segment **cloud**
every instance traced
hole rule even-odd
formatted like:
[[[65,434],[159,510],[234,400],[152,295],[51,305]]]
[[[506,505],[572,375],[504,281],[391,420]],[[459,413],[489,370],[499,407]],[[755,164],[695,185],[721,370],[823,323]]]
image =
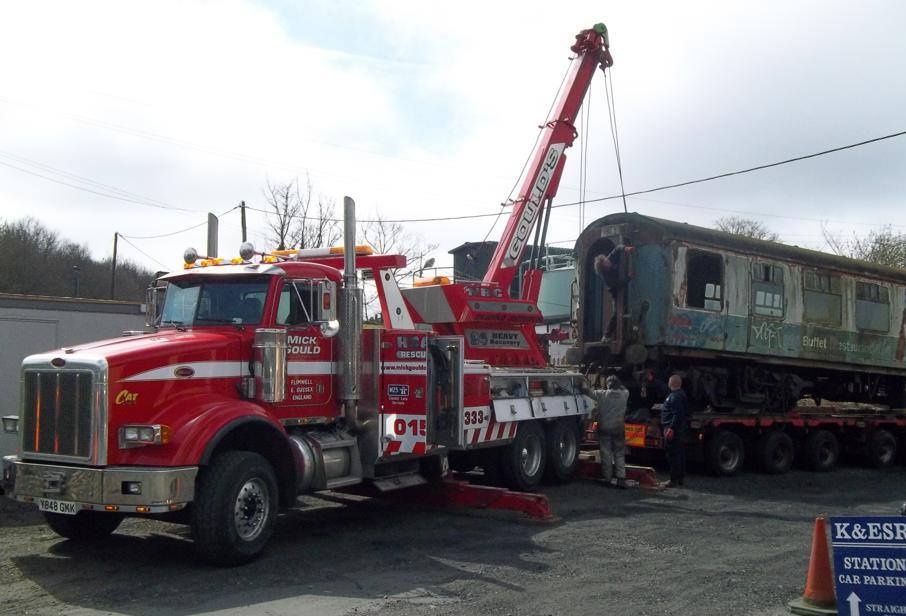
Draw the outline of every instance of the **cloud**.
[[[8,3],[0,10],[0,53],[9,60],[0,65],[0,149],[197,213],[144,208],[76,191],[0,165],[2,216],[35,215],[101,255],[108,253],[113,231],[136,235],[162,233],[202,221],[205,211],[225,211],[242,199],[259,206],[265,178],[286,179],[309,172],[318,190],[338,201],[347,193],[358,199],[361,218],[379,209],[387,218],[494,212],[513,186],[563,74],[574,32],[602,19],[609,24],[616,64],[612,73],[627,190],[635,190],[783,158],[897,130],[906,101],[906,83],[896,77],[905,46],[900,30],[906,6],[880,2],[667,3],[620,4],[576,2],[554,10],[543,2],[496,3],[348,2],[297,4],[288,2]],[[724,208],[765,212],[765,222],[803,243],[820,241],[818,224],[769,217],[788,214],[853,221],[890,217],[903,199],[904,144],[891,142],[790,167],[653,195],[658,201],[629,200],[631,210],[708,225]],[[619,192],[601,75],[592,83],[587,147],[571,149],[559,202],[578,197],[580,152],[587,151],[589,198]],[[491,219],[409,227],[441,244],[441,251],[486,236]],[[203,229],[170,238],[136,243],[169,265],[177,267],[184,244],[203,245]],[[579,208],[557,209],[548,238],[557,241],[577,236],[580,226]],[[223,219],[221,250],[239,244],[236,212]],[[610,201],[586,207],[586,222],[622,206]],[[249,215],[255,232],[264,231],[260,215]]]

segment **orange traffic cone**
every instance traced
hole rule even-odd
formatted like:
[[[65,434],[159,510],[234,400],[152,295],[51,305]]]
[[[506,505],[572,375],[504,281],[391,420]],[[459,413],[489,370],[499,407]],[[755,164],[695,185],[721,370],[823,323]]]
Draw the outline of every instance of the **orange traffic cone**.
[[[805,616],[822,615],[836,615],[838,612],[827,542],[825,518],[818,517],[815,522],[812,546],[805,591],[802,598],[792,601],[788,605],[792,613]]]

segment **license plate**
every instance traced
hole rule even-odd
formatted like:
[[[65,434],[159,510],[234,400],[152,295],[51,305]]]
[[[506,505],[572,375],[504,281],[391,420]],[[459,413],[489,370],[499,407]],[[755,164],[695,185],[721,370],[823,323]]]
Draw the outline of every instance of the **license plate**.
[[[68,515],[76,515],[80,508],[76,503],[42,498],[38,499],[38,506],[40,511],[56,513]]]

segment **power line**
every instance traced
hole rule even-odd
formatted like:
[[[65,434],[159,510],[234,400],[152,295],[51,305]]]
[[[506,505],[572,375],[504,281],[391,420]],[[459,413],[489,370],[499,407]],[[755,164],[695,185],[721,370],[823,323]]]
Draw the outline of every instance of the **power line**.
[[[156,235],[146,236],[126,236],[121,233],[119,237],[140,240],[144,240],[155,239],[173,236],[191,230],[196,229],[209,223],[206,220],[197,224],[174,231]],[[223,216],[241,207],[237,205],[219,214],[217,214],[218,218]]]
[[[135,198],[128,196],[133,193],[112,187],[109,188],[121,194],[113,194],[109,191],[100,191],[46,175],[0,160],[0,164],[13,169],[42,179],[78,190],[111,199],[139,205],[161,209],[196,213],[201,211],[158,203],[142,198]],[[79,176],[65,172],[49,171],[66,177],[79,178]],[[89,183],[100,186],[107,186],[100,183],[85,179],[79,179],[84,183]]]
[[[795,220],[811,222],[864,225],[867,226],[877,226],[881,224],[889,224],[895,227],[906,227],[906,225],[887,223],[883,223],[819,218],[784,215],[760,212],[748,210],[740,210],[697,205],[680,202],[638,197],[635,198],[642,201],[702,210],[774,218],[789,220]]]
[[[74,180],[80,183],[92,185],[104,190],[106,192],[110,192],[124,196],[128,198],[155,204],[168,208],[175,207],[167,203],[138,194],[107,184],[57,168],[42,162],[15,154],[8,151],[0,150],[0,157],[10,159],[20,164],[24,164],[33,167],[49,172],[53,174]]]
[[[561,208],[590,203],[595,203],[635,196],[706,182],[792,163],[866,145],[906,135],[906,130],[879,137],[810,154],[796,157],[739,170],[647,189],[602,197],[588,200],[564,203],[551,206],[553,208]],[[361,222],[408,223],[437,222],[483,218],[499,216],[499,213],[486,213],[482,214],[420,218],[369,220],[359,220]],[[746,213],[762,215],[766,214],[717,208],[706,208],[702,206],[686,206],[735,213]],[[331,218],[321,218],[309,216],[308,219],[341,222],[341,219]],[[269,214],[268,210],[246,206],[251,210]],[[800,219],[796,217],[772,215],[779,218]],[[875,225],[877,223],[852,223],[859,224]],[[819,220],[809,219],[801,218],[805,220]]]
[[[168,266],[157,259],[153,257],[139,248],[137,246],[124,236],[120,234],[117,234],[118,236],[131,246],[137,251],[144,256],[164,268],[168,268]]]

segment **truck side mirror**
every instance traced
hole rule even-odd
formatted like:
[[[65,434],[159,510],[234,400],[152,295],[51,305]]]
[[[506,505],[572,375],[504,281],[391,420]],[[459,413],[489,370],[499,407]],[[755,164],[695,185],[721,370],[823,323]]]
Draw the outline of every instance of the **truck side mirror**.
[[[156,280],[146,289],[146,326],[152,328],[156,329],[160,321],[164,301],[166,294],[167,283]]]

